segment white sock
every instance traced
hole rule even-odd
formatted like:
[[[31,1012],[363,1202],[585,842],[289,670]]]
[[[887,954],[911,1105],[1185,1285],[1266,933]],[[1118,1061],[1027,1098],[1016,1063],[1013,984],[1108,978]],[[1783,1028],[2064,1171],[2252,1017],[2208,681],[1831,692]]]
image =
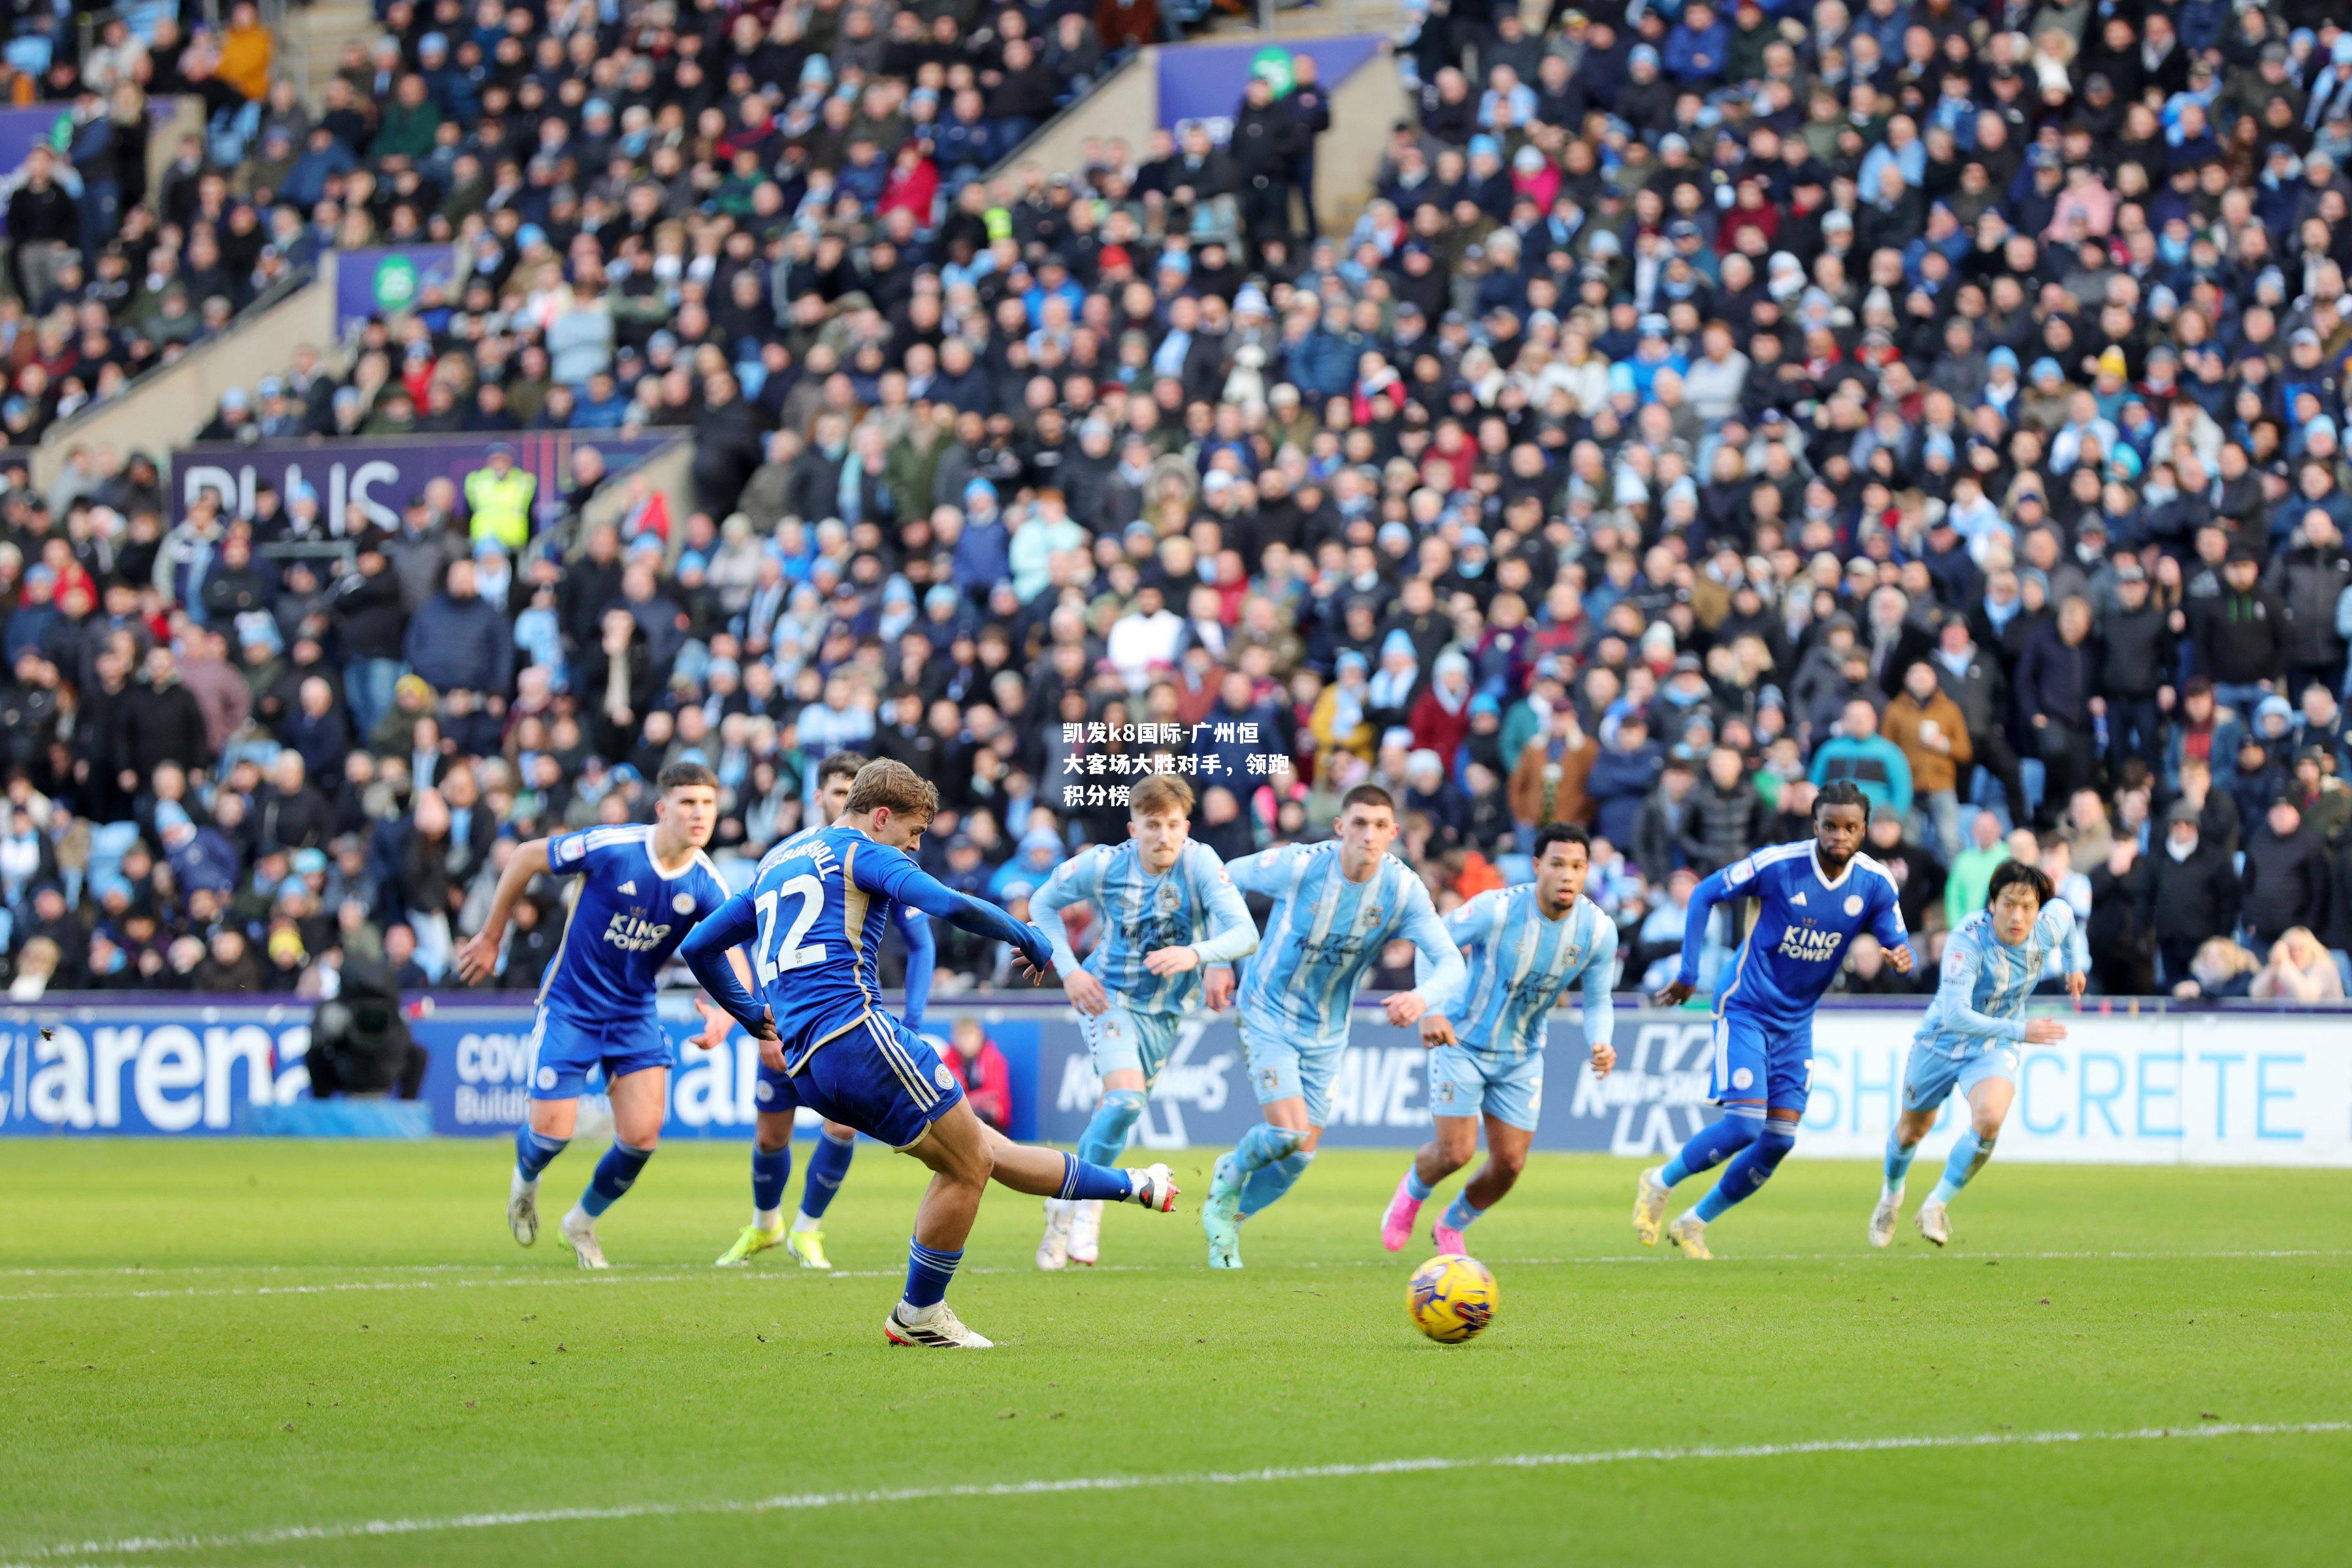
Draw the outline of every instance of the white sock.
[[[1900,1185],[1889,1186],[1882,1186],[1882,1202],[1898,1204],[1902,1201],[1906,1187]]]
[[[782,1224],[781,1206],[755,1210],[755,1226],[762,1231],[773,1231]]]
[[[537,1184],[536,1179],[526,1179],[518,1164],[510,1173],[510,1202],[535,1192]]]
[[[822,1228],[821,1219],[811,1215],[803,1209],[796,1213],[791,1227],[794,1233],[803,1233],[817,1231]]]
[[[593,1228],[593,1218],[576,1202],[567,1212],[562,1223],[563,1226],[576,1228]]]

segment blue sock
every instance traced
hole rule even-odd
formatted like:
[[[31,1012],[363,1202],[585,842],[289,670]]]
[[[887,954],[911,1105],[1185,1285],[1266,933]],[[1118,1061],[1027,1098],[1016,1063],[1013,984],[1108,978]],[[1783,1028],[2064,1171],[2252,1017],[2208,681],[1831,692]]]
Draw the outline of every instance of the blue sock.
[[[780,1210],[792,1166],[792,1151],[788,1144],[772,1152],[760,1150],[755,1146],[751,1161],[752,1191],[756,1213],[765,1214]]]
[[[1466,1189],[1449,1205],[1440,1222],[1446,1227],[1457,1230],[1466,1230],[1485,1211],[1471,1203],[1467,1197]]]
[[[1434,1189],[1423,1183],[1418,1175],[1417,1166],[1408,1171],[1404,1183],[1407,1194],[1416,1202],[1426,1202],[1433,1194]]]
[[[800,1213],[812,1222],[823,1216],[850,1167],[856,1146],[855,1133],[846,1139],[837,1139],[829,1129],[822,1131],[808,1163]]]
[[[1056,1195],[1064,1200],[1125,1202],[1132,1195],[1133,1184],[1124,1171],[1065,1154],[1066,1169],[1061,1187]]]
[[[1239,1214],[1244,1218],[1272,1205],[1287,1192],[1316,1157],[1314,1151],[1303,1151],[1291,1153],[1254,1172],[1244,1184],[1239,1205]]]
[[[1903,1187],[1916,1152],[1916,1145],[1905,1146],[1899,1142],[1896,1131],[1891,1128],[1886,1142],[1884,1159],[1884,1184],[1886,1190],[1895,1191]]]
[[[551,1138],[537,1132],[526,1123],[518,1128],[516,1135],[517,1170],[526,1182],[535,1182],[546,1167],[568,1145],[568,1140]]]
[[[599,1216],[629,1190],[655,1151],[635,1147],[616,1141],[600,1160],[588,1185],[579,1200],[581,1208],[591,1216]]]
[[[1140,1090],[1115,1089],[1105,1092],[1103,1100],[1090,1121],[1077,1146],[1078,1158],[1098,1165],[1114,1165],[1126,1145],[1129,1131],[1145,1109],[1146,1097]]]
[[[1695,1211],[1701,1221],[1710,1222],[1761,1187],[1795,1143],[1793,1124],[1784,1121],[1768,1121],[1760,1134],[1731,1160],[1716,1186],[1696,1205]]]
[[[1756,1140],[1761,1118],[1734,1111],[1696,1132],[1662,1171],[1660,1180],[1668,1187],[1716,1166]]]
[[[1250,1128],[1240,1140],[1231,1156],[1240,1173],[1248,1174],[1295,1153],[1307,1135],[1304,1131],[1261,1123]]]
[[[1948,1156],[1944,1173],[1928,1202],[1948,1205],[1991,1157],[1994,1140],[1980,1139],[1971,1126],[1963,1130]]]
[[[950,1251],[929,1248],[916,1241],[911,1243],[904,1300],[908,1306],[918,1309],[927,1308],[940,1302],[962,1257],[961,1249]]]

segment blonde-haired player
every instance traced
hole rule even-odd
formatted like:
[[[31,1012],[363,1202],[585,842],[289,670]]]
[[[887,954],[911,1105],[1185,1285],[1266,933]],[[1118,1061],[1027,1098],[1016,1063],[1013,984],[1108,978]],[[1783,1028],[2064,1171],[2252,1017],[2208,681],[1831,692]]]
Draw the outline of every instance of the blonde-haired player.
[[[1102,1099],[1077,1147],[1080,1159],[1108,1165],[1122,1149],[1170,1053],[1203,970],[1209,1005],[1221,1009],[1232,998],[1233,971],[1219,967],[1255,952],[1259,938],[1242,895],[1214,852],[1189,837],[1193,791],[1176,774],[1154,774],[1135,784],[1129,798],[1129,839],[1090,847],[1060,867],[1031,900],[1030,915],[1051,942],[1056,969],[1079,1016],[1103,1088]],[[1049,1198],[1036,1264],[1046,1270],[1098,1260],[1101,1202]],[[1104,932],[1082,966],[1071,948],[1061,911],[1082,901],[1093,905]]]

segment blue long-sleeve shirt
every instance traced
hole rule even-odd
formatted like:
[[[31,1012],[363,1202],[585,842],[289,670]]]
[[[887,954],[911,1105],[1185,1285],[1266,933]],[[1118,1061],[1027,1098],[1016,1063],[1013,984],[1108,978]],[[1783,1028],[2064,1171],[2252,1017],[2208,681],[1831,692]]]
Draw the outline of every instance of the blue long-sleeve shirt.
[[[924,871],[905,852],[881,844],[856,827],[837,826],[798,837],[771,851],[749,889],[731,897],[690,933],[678,951],[703,986],[728,1014],[750,1029],[770,1016],[794,1071],[811,1052],[880,1011],[877,952],[894,905],[907,905],[982,936],[1010,942],[1040,969],[1051,963],[1051,950],[1042,931],[982,901],[951,890]],[[742,986],[726,955],[737,947],[748,947],[757,994]]]
[[[1887,949],[1908,946],[1896,884],[1884,865],[1858,852],[1833,879],[1825,875],[1811,840],[1767,847],[1704,879],[1693,893],[1686,918],[1679,981],[1696,987],[1705,932],[1715,905],[1730,899],[1756,898],[1760,908],[1716,1002],[1717,1014],[1741,1013],[1778,1026],[1807,1019],[1838,973],[1846,945],[1865,928]]]

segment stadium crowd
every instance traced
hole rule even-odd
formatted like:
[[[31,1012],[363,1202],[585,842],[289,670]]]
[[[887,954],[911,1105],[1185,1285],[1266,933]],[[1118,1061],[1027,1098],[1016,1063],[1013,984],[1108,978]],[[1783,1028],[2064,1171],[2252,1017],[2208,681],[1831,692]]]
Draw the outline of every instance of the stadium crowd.
[[[451,298],[376,331],[324,395],[275,384],[302,429],[692,426],[694,503],[674,523],[551,527],[500,506],[497,484],[427,494],[393,531],[320,517],[314,494],[169,519],[152,471],[0,505],[7,821],[0,826],[0,901],[18,992],[107,987],[330,990],[338,955],[379,952],[413,985],[447,984],[451,934],[472,927],[518,837],[563,825],[625,820],[665,762],[697,752],[719,769],[726,815],[714,852],[730,876],[799,826],[817,762],[849,748],[908,762],[940,787],[924,857],[950,884],[1021,910],[1027,892],[1077,844],[1124,833],[1118,785],[1143,757],[1182,767],[1201,793],[1197,834],[1227,858],[1327,828],[1355,784],[1385,784],[1400,803],[1401,847],[1443,907],[1521,873],[1533,824],[1588,823],[1600,839],[1590,892],[1621,922],[1623,985],[1655,983],[1698,875],[1802,834],[1814,789],[1851,778],[1874,804],[1869,847],[1900,881],[1930,963],[1907,981],[1864,942],[1843,983],[1859,993],[1932,984],[1937,934],[1980,904],[1993,866],[2018,858],[2085,914],[2095,986],[2109,994],[2341,995],[2352,943],[2352,802],[2342,705],[2352,641],[2342,373],[2352,36],[2315,0],[2105,9],[1969,0],[1430,9],[1398,46],[1417,112],[1391,129],[1376,188],[1350,231],[1311,229],[1328,97],[1305,56],[1235,104],[1230,142],[1202,126],[1082,166],[975,178],[969,127],[1035,119],[1065,67],[1053,42],[1085,17],[1009,8],[991,15],[992,67],[950,11],[792,8],[677,32],[656,49],[638,31],[456,47],[517,63],[443,113],[408,6],[390,118],[421,89],[436,106],[414,154],[480,181],[484,243]],[[498,984],[530,985],[561,929],[553,904],[528,910]],[[991,981],[1003,956],[943,940],[942,987]],[[274,553],[289,536],[348,543],[347,568]],[[842,51],[871,42],[873,79],[856,94]]]
[[[368,347],[351,374],[329,381],[309,365],[234,392],[205,437],[616,426],[629,409],[612,391],[673,364],[647,345],[683,273],[708,274],[728,235],[826,215],[840,201],[924,210],[937,189],[983,173],[1129,50],[1199,19],[1204,6],[1133,0],[995,10],[977,5],[813,4],[770,8],[667,5],[384,0],[375,39],[349,45],[317,103],[305,102],[253,0],[238,0],[216,24],[184,27],[167,5],[110,10],[87,35],[59,10],[22,7],[0,58],[7,100],[56,112],[56,123],[0,187],[10,251],[0,335],[10,393],[0,398],[0,440],[19,446],[226,327],[248,306],[335,248],[464,243],[489,293],[431,299],[432,331]],[[161,175],[151,179],[150,144],[173,103],[194,102],[202,129],[176,132]],[[502,323],[453,358],[440,325],[452,306]],[[721,293],[707,301],[727,329],[740,328]],[[634,417],[670,424],[657,398]]]

